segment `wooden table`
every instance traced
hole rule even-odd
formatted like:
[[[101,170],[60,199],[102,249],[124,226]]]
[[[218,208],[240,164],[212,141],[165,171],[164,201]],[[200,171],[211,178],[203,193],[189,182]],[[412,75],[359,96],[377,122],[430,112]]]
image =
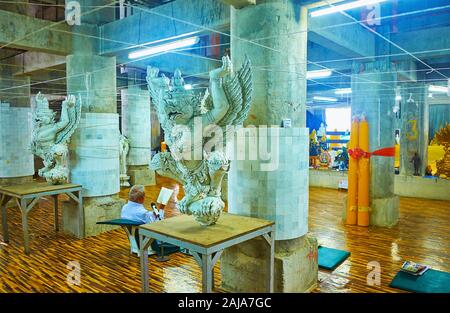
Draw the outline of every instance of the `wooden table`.
[[[273,292],[274,260],[274,237],[275,227],[274,222],[260,219],[225,213],[223,213],[215,225],[207,226],[202,226],[196,222],[192,216],[182,215],[149,224],[139,226],[140,248],[141,276],[142,288],[143,292],[149,292],[149,267],[147,254],[145,253],[153,240],[159,240],[189,249],[198,264],[202,270],[202,291],[208,293],[212,292],[213,284],[213,270],[214,266],[224,250],[229,247],[257,237],[261,236],[267,241],[270,252],[267,272],[268,292]]]
[[[28,221],[28,214],[31,210],[38,202],[41,197],[46,196],[52,196],[54,200],[54,226],[56,231],[59,231],[58,220],[58,194],[66,194],[77,203],[80,212],[79,217],[79,223],[81,230],[81,234],[84,238],[83,230],[84,232],[84,219],[82,197],[81,193],[82,187],[81,185],[72,184],[50,185],[45,182],[32,182],[29,183],[5,186],[0,186],[0,203],[2,215],[3,237],[5,242],[9,242],[9,236],[7,220],[7,212],[6,205],[11,199],[15,200],[17,205],[21,210],[24,241],[24,250],[26,254],[30,254],[29,244]]]

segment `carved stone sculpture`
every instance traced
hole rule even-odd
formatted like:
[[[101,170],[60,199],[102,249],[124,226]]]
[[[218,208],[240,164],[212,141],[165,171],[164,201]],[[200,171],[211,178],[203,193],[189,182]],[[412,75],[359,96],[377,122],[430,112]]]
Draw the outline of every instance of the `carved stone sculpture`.
[[[56,112],[50,109],[48,101],[40,92],[36,97],[36,106],[33,113],[34,128],[32,137],[31,150],[34,154],[43,159],[44,167],[38,170],[39,175],[44,178],[51,184],[62,184],[68,182],[69,173],[68,162],[68,143],[73,133],[79,124],[81,113],[81,98],[76,99],[72,94],[62,103],[61,116],[58,122],[55,121]]]
[[[128,138],[125,136],[121,134],[120,137],[119,155],[120,157],[120,185],[124,187],[129,187],[130,185],[129,181],[130,177],[130,176],[127,175],[127,158],[129,151],[130,147]]]
[[[161,175],[175,179],[184,185],[185,195],[177,206],[181,213],[192,215],[202,225],[212,225],[217,221],[225,205],[221,198],[221,185],[223,177],[229,169],[229,160],[223,150],[206,151],[202,138],[195,138],[191,141],[195,121],[201,121],[202,129],[216,125],[222,129],[229,125],[240,125],[246,118],[249,112],[252,94],[252,75],[250,62],[247,58],[242,67],[237,73],[233,74],[231,61],[228,56],[222,58],[223,66],[210,72],[210,88],[202,94],[184,88],[184,81],[179,70],[175,70],[174,77],[170,80],[163,75],[158,77],[159,70],[151,67],[147,68],[147,79],[149,91],[153,102],[157,108],[158,117],[165,134],[165,141],[169,147],[171,152],[164,152],[156,154],[150,164],[151,169],[155,170]],[[199,145],[203,153],[203,158],[192,160],[189,156]],[[177,131],[177,128],[184,129],[189,131]]]

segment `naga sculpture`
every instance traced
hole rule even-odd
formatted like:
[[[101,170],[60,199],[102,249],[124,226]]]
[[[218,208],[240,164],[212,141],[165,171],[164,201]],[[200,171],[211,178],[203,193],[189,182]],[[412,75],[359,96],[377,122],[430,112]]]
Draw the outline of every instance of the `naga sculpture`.
[[[177,206],[181,213],[192,215],[202,225],[212,225],[217,221],[225,205],[221,198],[221,185],[223,177],[229,169],[229,159],[223,150],[207,151],[203,138],[194,138],[191,142],[191,135],[194,131],[194,122],[200,121],[203,130],[209,127],[218,127],[222,130],[230,125],[241,125],[248,115],[252,96],[252,74],[250,62],[247,57],[242,67],[237,73],[233,73],[231,61],[228,56],[222,58],[222,67],[209,72],[210,86],[204,93],[197,93],[193,90],[185,90],[184,81],[178,69],[171,80],[163,75],[158,77],[158,69],[150,67],[147,70],[147,81],[150,94],[157,111],[158,117],[165,134],[165,140],[171,152],[162,152],[154,156],[150,164],[151,169],[156,170],[158,174],[175,179],[184,185],[185,195]],[[204,155],[198,159],[189,157],[194,149],[200,146]],[[177,131],[178,127],[188,131]]]
[[[79,123],[81,115],[81,99],[71,95],[63,101],[60,120],[55,122],[56,111],[50,110],[48,100],[39,92],[36,97],[36,106],[33,113],[34,127],[31,146],[32,153],[43,159],[44,168],[39,169],[38,174],[51,184],[62,184],[67,182],[69,177],[68,158],[68,143],[72,135]]]

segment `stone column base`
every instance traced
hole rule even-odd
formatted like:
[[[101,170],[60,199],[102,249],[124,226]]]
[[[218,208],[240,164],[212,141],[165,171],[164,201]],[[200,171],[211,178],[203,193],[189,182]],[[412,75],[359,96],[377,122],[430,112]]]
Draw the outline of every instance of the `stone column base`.
[[[96,222],[120,218],[121,214],[121,210],[126,201],[120,198],[116,195],[111,196],[97,197],[83,199],[84,213],[84,225],[85,237],[94,236],[107,231],[118,228],[114,226],[102,225],[97,225]],[[79,223],[78,215],[79,213],[77,204],[72,201],[64,201],[62,204],[62,209],[63,231],[76,237],[81,239],[81,229]]]
[[[396,225],[398,221],[399,215],[399,196],[392,196],[394,197],[371,199],[370,224],[372,226],[388,227],[392,227]],[[342,220],[345,224],[346,219],[347,197],[345,195],[344,202],[344,207],[342,216]]]
[[[155,171],[148,169],[148,165],[144,165],[136,166],[129,165],[128,168],[128,173],[127,173],[130,177],[130,184],[133,185],[142,185],[147,186],[156,185]]]
[[[309,292],[317,287],[318,275],[317,248],[318,249],[317,239],[309,235],[291,240],[280,241],[276,241],[274,283],[274,292]],[[267,279],[266,264],[268,256],[267,245],[265,240],[257,238],[229,248],[223,252],[220,263],[222,278],[222,288],[229,292],[267,292]]]
[[[391,227],[396,225],[398,221],[399,217],[399,196],[393,196],[393,197],[374,199],[372,199],[371,204],[370,221],[370,225],[386,227]]]
[[[33,181],[33,176],[25,176],[21,177],[3,178],[0,178],[0,185],[11,185],[28,183]],[[8,208],[17,206],[16,202],[14,200],[7,202],[6,207]]]

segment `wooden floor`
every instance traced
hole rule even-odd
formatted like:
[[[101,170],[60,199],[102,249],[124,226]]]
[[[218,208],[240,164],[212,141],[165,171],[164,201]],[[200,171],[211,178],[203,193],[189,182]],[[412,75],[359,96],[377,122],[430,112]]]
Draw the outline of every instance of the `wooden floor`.
[[[341,204],[345,193],[330,189],[310,188],[310,211],[309,224],[311,233],[315,235],[321,245],[350,251],[352,256],[333,272],[319,271],[319,287],[313,292],[400,292],[387,286],[405,259],[426,263],[437,270],[450,271],[450,202],[407,198],[402,198],[400,202],[400,220],[397,226],[391,229],[372,227],[367,228],[343,226],[340,220],[341,212]],[[52,203],[44,198],[30,214],[31,256],[24,255],[20,215],[17,209],[9,209],[10,243],[6,245],[0,241],[0,292],[140,292],[140,282],[139,259],[129,254],[128,242],[124,232],[119,229],[81,240],[63,234],[54,232],[52,222]],[[179,253],[171,256],[170,262],[159,263],[151,259],[151,290],[157,292],[201,292],[201,277],[199,268],[191,257]],[[376,260],[381,266],[381,286],[367,286],[366,279],[368,274],[367,263]],[[167,179],[158,177],[158,185],[147,188],[147,205],[156,199],[160,186],[173,187],[174,183]],[[69,262],[78,262],[81,270],[80,286],[67,284],[67,278],[71,271]],[[220,271],[217,265],[215,271],[216,286],[220,286]],[[169,209],[166,214],[171,216],[177,213]],[[126,190],[122,190],[121,196],[126,197]],[[180,190],[179,199],[183,195]],[[221,292],[220,287],[215,290]]]

